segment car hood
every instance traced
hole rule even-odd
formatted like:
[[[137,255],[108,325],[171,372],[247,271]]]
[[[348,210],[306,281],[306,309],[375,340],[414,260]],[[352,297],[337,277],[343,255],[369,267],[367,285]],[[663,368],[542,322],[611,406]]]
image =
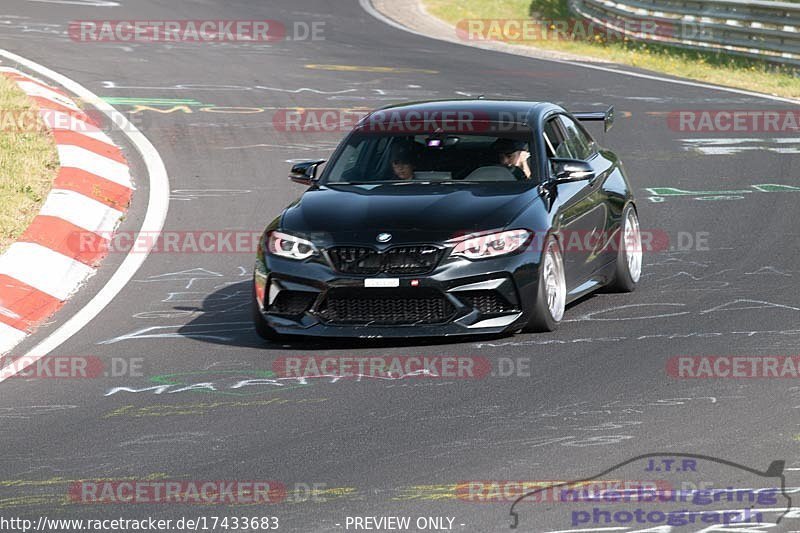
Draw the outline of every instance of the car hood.
[[[360,185],[329,185],[309,190],[285,212],[281,226],[286,231],[315,235],[322,240],[374,243],[378,233],[387,232],[392,234],[392,244],[399,242],[439,242],[465,233],[504,228],[512,221],[519,212],[536,199],[538,194],[535,184],[521,182],[508,183],[440,184],[393,183]]]

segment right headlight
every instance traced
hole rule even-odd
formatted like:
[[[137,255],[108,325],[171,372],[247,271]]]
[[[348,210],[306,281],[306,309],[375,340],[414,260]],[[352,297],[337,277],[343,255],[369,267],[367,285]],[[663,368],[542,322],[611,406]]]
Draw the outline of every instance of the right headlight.
[[[451,253],[452,256],[460,256],[472,260],[496,257],[508,254],[516,251],[526,244],[533,233],[527,230],[519,229],[489,234],[473,236],[464,238],[456,243]]]
[[[285,258],[296,260],[304,260],[309,258],[316,254],[317,250],[313,243],[305,239],[292,235],[278,231],[273,231],[269,233],[267,240],[267,247],[270,254]]]

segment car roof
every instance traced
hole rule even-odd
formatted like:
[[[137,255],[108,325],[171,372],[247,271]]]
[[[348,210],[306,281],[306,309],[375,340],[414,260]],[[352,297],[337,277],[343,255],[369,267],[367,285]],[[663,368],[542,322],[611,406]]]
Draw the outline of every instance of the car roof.
[[[362,122],[367,120],[380,122],[380,113],[386,114],[386,120],[390,120],[392,113],[418,113],[423,114],[463,112],[478,114],[483,120],[509,122],[510,117],[514,118],[513,122],[525,124],[536,124],[535,118],[550,110],[563,110],[558,105],[546,102],[471,98],[467,99],[453,99],[422,101],[389,105],[373,112],[362,120]]]

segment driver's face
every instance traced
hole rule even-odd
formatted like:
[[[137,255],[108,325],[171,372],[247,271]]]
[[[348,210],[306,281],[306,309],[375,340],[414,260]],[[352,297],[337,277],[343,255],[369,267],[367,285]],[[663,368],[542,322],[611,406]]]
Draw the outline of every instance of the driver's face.
[[[404,180],[409,180],[413,179],[414,175],[414,166],[410,162],[396,161],[392,161],[392,167],[393,171],[397,178]]]
[[[501,165],[508,166],[512,166],[517,165],[518,160],[520,155],[520,151],[513,151],[511,152],[502,152],[498,154],[499,161]]]

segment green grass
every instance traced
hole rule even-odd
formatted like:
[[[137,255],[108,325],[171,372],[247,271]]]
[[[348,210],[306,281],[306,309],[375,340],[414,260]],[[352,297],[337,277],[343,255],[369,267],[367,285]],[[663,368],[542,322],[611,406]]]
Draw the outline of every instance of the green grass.
[[[39,118],[30,99],[19,90],[15,83],[0,75],[0,141],[0,254],[22,234],[39,211],[42,204],[51,187],[58,165],[58,159],[54,140]],[[22,114],[29,119],[22,121],[17,119]],[[13,127],[20,123],[26,125],[20,128]]]
[[[527,42],[508,41],[509,43],[581,55],[705,82],[789,97],[800,97],[800,79],[792,70],[758,61],[725,54],[695,52],[675,47],[624,40],[614,40],[606,42],[596,37],[592,39],[578,40],[539,39]],[[565,0],[479,0],[423,0],[428,11],[433,15],[453,25],[464,19],[531,19],[549,21],[564,21],[572,18]]]

